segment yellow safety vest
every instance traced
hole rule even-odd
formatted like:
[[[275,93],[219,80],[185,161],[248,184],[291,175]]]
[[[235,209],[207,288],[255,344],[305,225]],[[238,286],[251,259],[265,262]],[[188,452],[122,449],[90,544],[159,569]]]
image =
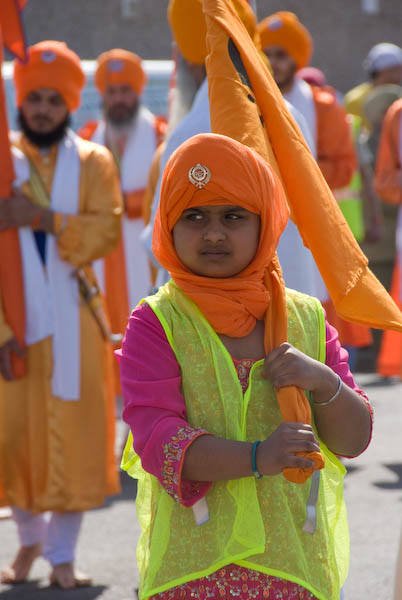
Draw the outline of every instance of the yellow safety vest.
[[[123,461],[125,469],[138,480],[137,511],[142,533],[137,550],[137,559],[141,577],[140,599],[144,599],[178,585],[212,573],[227,564],[234,563],[298,583],[323,600],[339,600],[340,588],[346,578],[349,559],[349,538],[343,495],[344,468],[336,457],[321,443],[326,465],[322,471],[317,506],[317,527],[313,536],[301,530],[306,517],[306,505],[312,479],[303,484],[290,483],[282,475],[214,482],[206,496],[210,519],[198,527],[192,509],[182,506],[171,497],[154,477],[143,470],[129,440]],[[186,402],[187,420],[194,428],[201,428],[221,438],[251,442],[267,438],[282,421],[275,392],[270,382],[262,378],[263,360],[257,361],[251,369],[248,388],[244,395],[231,357],[215,332],[196,306],[171,280],[154,295],[145,299],[158,318],[181,368],[182,392]],[[287,290],[289,342],[308,355],[323,362],[325,358],[325,322],[322,308],[318,300],[292,290]]]

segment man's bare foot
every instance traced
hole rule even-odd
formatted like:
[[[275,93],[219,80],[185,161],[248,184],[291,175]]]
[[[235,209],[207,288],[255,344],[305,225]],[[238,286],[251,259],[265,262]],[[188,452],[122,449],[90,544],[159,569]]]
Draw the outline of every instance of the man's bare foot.
[[[12,584],[26,581],[32,566],[36,558],[42,555],[42,543],[38,543],[30,546],[21,546],[15,558],[14,562],[10,565],[8,565],[1,570],[0,577],[1,584]]]
[[[63,589],[71,589],[77,587],[84,587],[92,585],[92,579],[87,575],[75,569],[73,562],[68,563],[63,563],[53,566],[53,569],[50,575],[50,584],[55,585]]]

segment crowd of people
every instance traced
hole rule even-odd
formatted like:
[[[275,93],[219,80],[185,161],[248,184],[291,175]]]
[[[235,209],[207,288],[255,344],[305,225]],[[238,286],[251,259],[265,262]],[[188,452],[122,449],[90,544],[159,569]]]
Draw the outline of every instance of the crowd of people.
[[[169,120],[151,113],[141,100],[147,78],[139,55],[115,48],[98,56],[95,78],[103,115],[73,133],[70,114],[78,108],[85,79],[79,56],[62,41],[43,41],[29,47],[27,63],[15,62],[14,75],[19,129],[9,132],[15,178],[11,196],[0,199],[0,232],[15,231],[6,269],[0,269],[0,506],[10,507],[20,544],[13,560],[1,570],[1,583],[12,584],[27,580],[34,561],[41,555],[50,563],[49,582],[64,589],[91,585],[91,577],[77,569],[75,555],[83,514],[120,490],[115,438],[116,399],[123,396],[123,418],[130,432],[121,465],[138,481],[137,512],[142,530],[137,552],[141,599],[272,598],[339,600],[347,573],[349,551],[341,459],[359,456],[370,442],[374,417],[370,402],[353,377],[357,369],[371,370],[383,377],[402,377],[401,321],[339,308],[338,299],[350,292],[367,267],[358,245],[369,258],[369,266],[400,309],[402,301],[402,48],[383,42],[372,47],[364,64],[368,80],[344,95],[326,83],[326,75],[310,65],[314,47],[311,34],[293,12],[278,12],[258,22],[247,0],[170,0],[167,14],[175,47],[175,68],[169,99]],[[305,226],[318,199],[305,196],[301,219],[281,159],[289,148],[297,149],[306,176],[328,200],[316,233]],[[293,135],[282,141],[270,131],[284,117]],[[249,113],[236,111],[238,97],[227,90],[230,72]],[[264,94],[276,99],[269,126],[263,108]],[[341,265],[334,255],[345,241],[345,255],[351,261]],[[372,277],[370,288],[388,303],[379,282]],[[265,83],[258,92],[253,66]],[[377,321],[398,331],[372,328]]]

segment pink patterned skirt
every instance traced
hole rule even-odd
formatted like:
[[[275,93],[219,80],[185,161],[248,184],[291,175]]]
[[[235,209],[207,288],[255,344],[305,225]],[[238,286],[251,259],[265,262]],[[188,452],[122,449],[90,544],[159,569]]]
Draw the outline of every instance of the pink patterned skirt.
[[[152,600],[218,600],[222,598],[244,600],[264,599],[271,600],[317,600],[313,594],[298,584],[237,565],[230,564],[208,576],[177,586],[166,591],[152,596]]]

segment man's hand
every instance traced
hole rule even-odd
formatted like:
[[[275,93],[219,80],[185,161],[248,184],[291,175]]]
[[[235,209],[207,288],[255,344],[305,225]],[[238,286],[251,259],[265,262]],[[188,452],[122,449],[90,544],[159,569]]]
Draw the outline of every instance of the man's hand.
[[[11,356],[12,352],[13,352],[22,358],[25,354],[24,350],[15,338],[12,338],[0,347],[0,373],[6,381],[10,381],[15,379],[12,369]]]
[[[33,204],[20,190],[14,190],[12,196],[4,198],[0,198],[0,231],[3,231],[9,228],[17,228],[31,225],[38,211],[38,207]]]

